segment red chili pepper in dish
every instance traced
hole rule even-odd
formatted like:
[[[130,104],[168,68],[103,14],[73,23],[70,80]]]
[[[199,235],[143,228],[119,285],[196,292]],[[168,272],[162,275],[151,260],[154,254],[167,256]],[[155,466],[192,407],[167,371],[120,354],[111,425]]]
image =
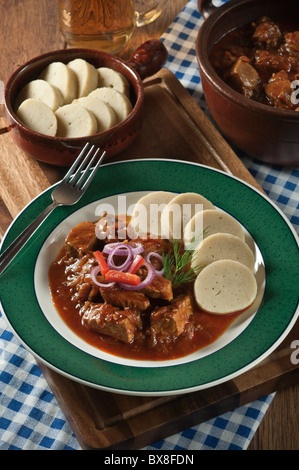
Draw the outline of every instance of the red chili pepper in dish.
[[[106,280],[109,282],[114,282],[126,284],[134,286],[138,286],[139,285],[141,281],[139,277],[135,274],[124,272],[114,270],[110,270],[106,273],[105,277],[105,281]]]
[[[100,268],[101,273],[104,277],[109,270],[109,268],[103,255],[100,251],[95,251],[97,252],[93,252],[93,254],[96,260],[97,261]]]

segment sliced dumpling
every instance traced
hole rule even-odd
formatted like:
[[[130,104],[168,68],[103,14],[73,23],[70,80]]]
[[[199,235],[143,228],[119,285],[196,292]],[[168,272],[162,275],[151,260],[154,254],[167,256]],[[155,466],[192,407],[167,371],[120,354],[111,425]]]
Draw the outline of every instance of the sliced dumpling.
[[[41,101],[48,105],[50,109],[54,111],[65,103],[62,95],[59,89],[55,86],[44,80],[37,79],[30,82],[24,86],[18,95],[16,101],[16,110],[24,100],[31,98],[36,99]]]
[[[74,71],[77,77],[78,87],[78,95],[77,93],[78,98],[87,96],[90,93],[97,88],[98,84],[98,76],[97,69],[91,64],[81,58],[77,58],[69,62],[67,65],[70,68]]]
[[[229,260],[219,260],[205,267],[198,275],[194,284],[194,291],[195,299],[200,308],[213,314],[229,314],[244,310],[254,302],[257,294],[257,285],[255,277],[250,269],[237,261]]]
[[[196,213],[206,209],[214,209],[213,204],[203,196],[198,193],[186,193],[180,194],[173,198],[167,205],[163,211],[161,218],[161,229],[164,236],[170,239],[182,239],[183,237],[184,229],[186,225]]]
[[[124,94],[120,93],[114,89],[106,87],[98,88],[92,92],[91,92],[89,96],[96,97],[100,99],[111,106],[114,111],[119,122],[120,122],[127,118],[132,109],[132,105],[128,97]]]
[[[106,103],[105,103],[96,97],[88,96],[87,97],[83,97],[76,100],[72,103],[76,103],[82,106],[88,110],[93,113],[97,121],[97,132],[102,132],[112,127],[117,124],[117,119],[115,113],[111,107]]]
[[[171,192],[163,191],[154,191],[144,196],[138,200],[134,208],[130,224],[130,228],[136,232],[140,237],[145,236],[148,232],[152,235],[159,236],[161,235],[161,215],[165,207],[176,194]]]
[[[95,116],[89,111],[82,106],[76,103],[72,104],[66,105],[60,108],[55,112],[57,119],[57,136],[67,138],[72,138],[88,136],[97,133],[97,122]]]
[[[129,96],[130,86],[129,88],[129,83],[125,76],[119,72],[115,70],[111,69],[107,67],[101,67],[97,69],[98,75],[98,87],[107,87],[112,88],[119,92]]]
[[[69,67],[61,62],[54,62],[49,64],[46,68],[41,74],[39,78],[45,80],[59,89],[64,99],[64,104],[68,104],[72,102],[77,96],[78,85],[77,81],[77,77],[74,71]]]
[[[194,269],[200,266],[205,266],[222,259],[229,259],[237,261],[245,265],[252,271],[254,270],[255,260],[253,252],[249,247],[246,242],[235,236],[227,233],[215,233],[217,234],[211,235],[202,241],[192,257],[191,267]]]
[[[194,215],[191,220],[187,223],[184,232],[184,242],[187,247],[193,240],[199,240],[199,244],[203,238],[206,238],[215,233],[228,233],[238,237],[244,241],[245,237],[241,224],[234,218],[226,212],[215,209],[207,209]]]
[[[29,98],[22,102],[17,111],[17,114],[20,120],[28,127],[32,130],[41,134],[47,135],[52,137],[56,135],[57,129],[57,120],[55,115],[53,111],[43,102],[39,100],[31,98]]]

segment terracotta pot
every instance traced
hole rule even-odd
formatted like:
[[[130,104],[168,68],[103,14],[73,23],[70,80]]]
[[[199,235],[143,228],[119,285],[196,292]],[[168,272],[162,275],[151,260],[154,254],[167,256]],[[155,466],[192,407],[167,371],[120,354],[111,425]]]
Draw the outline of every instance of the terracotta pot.
[[[299,15],[299,2],[295,0],[262,0],[232,0],[218,8],[211,8],[211,1],[198,0],[199,9],[205,20],[198,33],[196,44],[196,51],[205,98],[212,117],[219,128],[232,144],[250,156],[272,164],[287,165],[299,165],[299,112],[283,110],[255,102],[245,97],[231,88],[220,78],[213,68],[209,60],[209,56],[212,46],[225,34],[235,28],[249,23],[263,16],[267,16],[274,20],[288,20],[291,24],[296,22]]]
[[[157,40],[152,40],[146,42],[133,53],[128,63],[110,54],[95,50],[87,49],[67,49],[52,51],[31,59],[16,70],[8,80],[5,90],[5,109],[8,127],[0,132],[11,131],[12,136],[19,147],[36,159],[51,164],[61,166],[70,166],[78,154],[78,150],[82,149],[87,141],[106,150],[108,158],[121,152],[133,141],[138,134],[142,125],[144,92],[142,79],[155,73],[159,70],[167,58],[167,52],[163,44]],[[130,83],[131,93],[130,98],[134,108],[126,119],[112,128],[104,132],[81,138],[67,138],[51,137],[40,134],[31,130],[22,123],[15,114],[14,107],[15,98],[23,86],[30,81],[38,77],[42,70],[52,62],[59,61],[66,63],[79,57],[91,63],[96,67],[109,67],[122,73]]]

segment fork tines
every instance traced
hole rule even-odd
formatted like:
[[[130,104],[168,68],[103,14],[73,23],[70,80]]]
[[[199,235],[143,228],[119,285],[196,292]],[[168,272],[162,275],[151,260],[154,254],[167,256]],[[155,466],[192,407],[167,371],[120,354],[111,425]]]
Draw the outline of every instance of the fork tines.
[[[94,174],[103,160],[106,155],[106,151],[102,151],[102,155],[96,160],[101,149],[96,147],[88,142],[84,147],[75,161],[63,179],[65,183],[69,181],[67,180],[71,180],[72,185],[81,190],[85,191],[90,183]],[[88,173],[91,168],[92,170],[88,175]],[[96,163],[92,169],[93,164]]]

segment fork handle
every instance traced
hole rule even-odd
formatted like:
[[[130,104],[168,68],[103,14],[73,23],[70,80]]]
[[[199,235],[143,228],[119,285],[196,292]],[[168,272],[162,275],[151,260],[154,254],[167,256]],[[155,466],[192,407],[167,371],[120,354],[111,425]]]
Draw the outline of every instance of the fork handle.
[[[0,256],[0,276],[6,268],[14,258],[19,252],[24,245],[31,237],[42,223],[57,206],[61,205],[54,201],[40,213],[36,219],[32,221],[30,225],[26,227],[26,228],[8,247]]]

